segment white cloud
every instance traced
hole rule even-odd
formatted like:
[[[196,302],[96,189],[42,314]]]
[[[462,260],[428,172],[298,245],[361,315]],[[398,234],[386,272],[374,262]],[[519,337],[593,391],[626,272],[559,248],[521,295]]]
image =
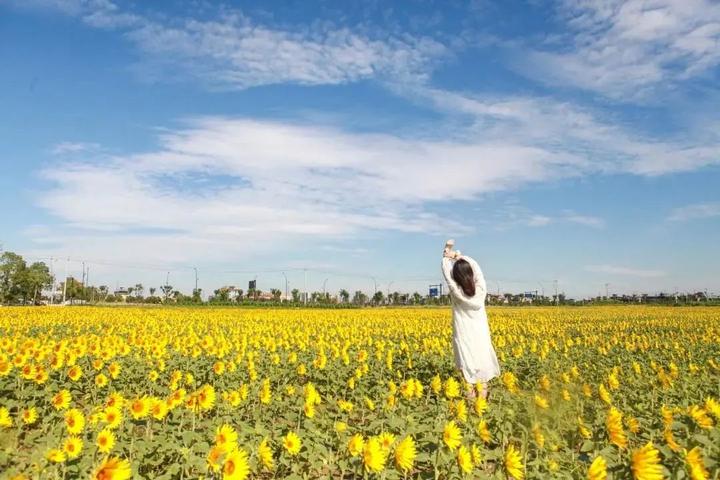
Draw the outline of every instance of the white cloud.
[[[434,63],[448,53],[444,45],[432,39],[379,32],[376,37],[346,28],[315,24],[298,28],[276,28],[256,23],[239,12],[226,10],[211,20],[172,18],[157,20],[122,10],[109,0],[32,0],[30,4],[58,10],[78,18],[93,28],[118,30],[145,55],[145,64],[139,71],[166,79],[177,79],[180,73],[216,88],[243,89],[255,86],[288,83],[307,85],[329,85],[349,83],[365,79],[392,79],[396,81],[423,81]]]
[[[527,222],[527,225],[533,227],[540,227],[549,225],[552,221],[552,218],[542,215],[535,214],[531,215]]]
[[[610,97],[639,100],[660,87],[668,88],[673,84],[703,74],[720,64],[720,3],[708,0],[609,0],[600,2],[588,0],[565,0],[560,3],[561,15],[573,31],[567,40],[565,50],[557,51],[558,44],[552,44],[553,50],[538,50],[520,55],[516,59],[515,66],[533,77],[553,84],[568,85],[599,92]]]
[[[575,213],[567,210],[564,214],[563,219],[568,222],[582,225],[594,228],[602,228],[606,225],[604,219],[594,216],[583,215],[579,215]]]
[[[668,220],[673,221],[684,221],[709,218],[720,217],[720,202],[714,203],[703,203],[685,206],[673,209],[668,216]]]
[[[627,276],[645,278],[653,278],[666,276],[666,272],[658,270],[652,270],[638,269],[622,266],[603,264],[605,265],[589,265],[585,267],[585,270],[591,272],[611,275],[616,276]]]
[[[397,91],[417,101],[423,100],[430,103],[434,108],[456,115],[464,115],[470,118],[468,128],[461,133],[467,137],[497,138],[503,141],[535,147],[560,156],[571,155],[576,158],[575,167],[578,175],[590,172],[623,173],[650,176],[689,171],[720,163],[720,138],[717,133],[697,132],[684,132],[676,138],[659,139],[645,136],[622,127],[590,110],[568,102],[563,102],[547,97],[482,97],[469,93],[459,93],[425,87],[414,87]]]
[[[62,142],[53,146],[50,151],[52,154],[57,155],[76,154],[81,152],[96,151],[100,149],[100,145],[96,143],[80,142]]]
[[[161,249],[163,255],[188,258],[254,254],[247,247],[267,238],[268,243],[287,245],[305,237],[344,238],[365,231],[397,231],[426,234],[467,231],[468,227],[458,219],[441,217],[433,213],[432,204],[476,199],[480,194],[508,189],[573,173],[579,160],[572,155],[557,155],[538,148],[495,141],[479,142],[424,140],[377,134],[355,134],[328,127],[213,117],[194,120],[187,128],[163,133],[159,150],[126,156],[83,159],[54,165],[41,173],[51,185],[38,201],[48,212],[81,231],[80,238],[93,230],[108,250],[127,250],[152,257]],[[56,231],[56,237],[70,246],[74,239]],[[160,246],[170,238],[176,245],[164,251]]]

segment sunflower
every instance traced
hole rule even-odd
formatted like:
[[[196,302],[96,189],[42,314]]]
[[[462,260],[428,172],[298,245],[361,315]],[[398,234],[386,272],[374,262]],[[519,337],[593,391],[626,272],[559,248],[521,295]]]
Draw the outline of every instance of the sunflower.
[[[711,397],[707,397],[704,404],[705,409],[718,419],[720,422],[720,403]]]
[[[124,398],[120,393],[114,392],[108,396],[108,398],[105,404],[106,407],[115,407],[122,408],[125,402]]]
[[[365,442],[363,436],[359,433],[352,436],[348,443],[348,450],[351,456],[354,457],[358,456],[362,451],[364,447]]]
[[[434,394],[439,394],[442,388],[442,381],[439,375],[436,374],[432,379],[430,383],[430,387]]]
[[[457,462],[460,469],[462,473],[467,474],[471,472],[473,468],[472,456],[470,452],[466,446],[462,445],[458,448],[457,457]]]
[[[643,447],[633,452],[631,468],[635,480],[663,480],[663,471],[659,456],[658,450],[654,448],[651,441]]]
[[[535,423],[532,427],[531,432],[533,435],[534,440],[538,447],[538,448],[542,449],[544,447],[545,439],[544,434],[543,436],[542,430],[539,424]]]
[[[66,439],[63,445],[63,450],[66,455],[68,459],[73,459],[78,457],[82,451],[83,446],[83,442],[78,436],[72,435]]]
[[[524,468],[521,455],[511,443],[507,449],[504,456],[504,461],[505,469],[508,475],[516,480],[524,480]]]
[[[131,467],[127,460],[116,457],[106,457],[93,474],[92,479],[95,480],[129,480],[132,475]]]
[[[581,416],[577,418],[578,425],[578,429],[581,437],[585,439],[587,439],[591,438],[592,434],[591,430],[586,426]]]
[[[604,384],[600,384],[598,388],[598,395],[601,400],[609,406],[612,402],[612,398],[609,392],[605,387]]]
[[[241,449],[236,449],[227,455],[222,470],[224,480],[243,480],[247,478],[250,472],[247,453]]]
[[[214,387],[210,385],[206,384],[199,391],[197,396],[199,408],[204,411],[207,411],[213,408],[216,400],[216,393]]]
[[[395,441],[395,437],[396,436],[391,433],[387,432],[382,432],[378,437],[380,441],[382,448],[386,450],[387,451],[389,451],[392,445]]]
[[[261,388],[259,394],[259,399],[262,404],[269,404],[272,399],[272,392],[270,383],[270,379],[264,379],[261,385]]]
[[[151,399],[150,413],[154,419],[159,420],[163,420],[166,416],[169,409],[166,402],[164,400],[156,398]]]
[[[38,416],[36,407],[32,407],[25,409],[22,413],[22,420],[26,425],[31,425],[37,421]]]
[[[122,412],[119,407],[114,406],[110,406],[105,409],[103,413],[103,419],[107,424],[107,428],[114,429],[118,427],[122,421]]]
[[[366,442],[363,451],[363,462],[365,470],[369,472],[379,472],[383,470],[387,459],[387,452],[383,449],[379,439],[375,437],[373,437]]]
[[[0,407],[0,427],[11,427],[12,425],[12,420],[10,416],[9,410],[5,407]]]
[[[238,437],[237,431],[230,425],[224,424],[217,428],[214,441],[216,445],[225,447],[229,450],[236,446]]]
[[[133,419],[138,420],[148,416],[150,409],[150,400],[146,397],[140,397],[131,401],[129,408]]]
[[[297,434],[293,431],[289,431],[286,435],[283,440],[283,445],[286,450],[289,454],[294,456],[298,454],[301,448],[301,440]]]
[[[607,465],[605,459],[601,456],[597,456],[593,461],[588,469],[587,480],[606,480],[607,476],[606,465]]]
[[[477,431],[479,436],[484,443],[489,443],[492,438],[486,420],[480,420],[477,427]]]
[[[549,407],[549,402],[546,397],[541,396],[543,395],[535,394],[534,398],[534,402],[537,407],[543,409],[548,409]]]
[[[264,438],[261,442],[258,448],[258,455],[264,467],[270,470],[274,470],[274,464],[272,448],[270,447],[268,439]]]
[[[48,451],[46,456],[49,461],[53,463],[62,463],[66,461],[66,457],[64,451],[60,449],[52,449]]]
[[[691,480],[706,480],[710,478],[710,474],[706,468],[702,456],[701,448],[697,446],[687,452],[686,461]]]
[[[711,418],[707,415],[707,411],[703,408],[696,405],[693,405],[688,408],[688,413],[693,419],[697,425],[704,429],[711,429],[713,426],[713,422]]]
[[[473,444],[471,448],[471,452],[472,458],[474,465],[479,466],[482,462],[482,454],[481,450],[479,446],[475,444]]]
[[[106,386],[109,382],[107,378],[103,373],[100,373],[96,375],[95,380],[95,384],[96,386],[101,388]]]
[[[227,445],[214,445],[209,449],[208,454],[206,460],[209,467],[211,471],[215,472],[219,472],[223,464],[222,460],[224,456],[228,453]]]
[[[467,405],[464,399],[460,399],[454,404],[455,415],[458,420],[462,422],[467,422]]]
[[[73,382],[77,382],[82,376],[82,370],[79,366],[75,365],[69,368],[67,375]]]
[[[71,400],[71,396],[69,390],[63,389],[56,394],[52,397],[51,402],[53,406],[56,410],[62,410],[68,408]]]
[[[116,362],[112,362],[108,367],[108,371],[110,375],[113,379],[117,378],[121,370],[121,369],[120,365]]]
[[[84,429],[85,425],[85,418],[83,414],[79,409],[74,408],[69,410],[65,415],[65,423],[68,433],[73,434],[78,434]]]
[[[415,443],[411,436],[406,436],[403,440],[399,442],[395,450],[394,457],[396,466],[405,473],[412,469],[417,454]]]
[[[105,428],[99,432],[97,437],[96,444],[99,452],[107,454],[111,451],[115,443],[115,437],[113,432],[109,428]]]
[[[501,375],[501,379],[506,388],[513,394],[518,393],[519,389],[517,382],[517,377],[511,372],[507,371]]]
[[[475,400],[474,403],[474,409],[475,413],[479,416],[482,416],[485,411],[487,410],[488,406],[487,400],[481,396],[478,395]]]
[[[462,438],[460,430],[457,426],[454,421],[450,421],[445,425],[443,433],[443,441],[447,447],[453,450],[457,448],[460,444]]]
[[[611,407],[606,418],[606,426],[610,440],[610,442],[621,448],[625,448],[627,445],[627,438],[624,432],[622,422],[622,414],[616,407]]]
[[[449,377],[446,381],[444,387],[444,393],[447,399],[451,399],[459,397],[460,393],[460,385],[453,377]]]

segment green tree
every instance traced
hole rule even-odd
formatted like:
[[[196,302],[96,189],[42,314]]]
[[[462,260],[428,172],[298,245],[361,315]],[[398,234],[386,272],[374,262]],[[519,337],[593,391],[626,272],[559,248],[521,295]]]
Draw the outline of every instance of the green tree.
[[[384,299],[384,294],[381,292],[383,291],[378,291],[373,295],[372,300],[374,304],[378,305],[382,303]]]
[[[348,291],[344,289],[342,289],[339,293],[342,303],[346,303],[349,301],[350,295]]]
[[[21,280],[21,284],[23,285],[23,301],[32,300],[33,304],[38,302],[43,289],[52,286],[53,278],[50,273],[49,268],[44,262],[34,262],[29,267],[24,270]]]
[[[195,303],[202,303],[202,289],[198,288],[193,290],[192,298],[192,302]]]
[[[291,290],[292,300],[295,303],[299,303],[300,301],[300,293],[299,289],[296,288]]]
[[[21,256],[12,252],[4,252],[0,258],[0,302],[8,304],[19,302],[23,295],[23,278],[26,267],[26,263]]]
[[[353,303],[357,305],[364,305],[367,301],[367,295],[365,294],[361,291],[355,291],[354,295],[353,296]]]

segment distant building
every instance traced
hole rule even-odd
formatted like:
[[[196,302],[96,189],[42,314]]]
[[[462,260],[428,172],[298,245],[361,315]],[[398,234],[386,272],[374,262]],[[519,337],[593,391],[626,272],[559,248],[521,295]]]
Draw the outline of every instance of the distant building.
[[[118,287],[113,293],[113,295],[117,298],[121,298],[123,302],[126,301],[127,297],[131,294],[130,293],[128,289],[123,287]]]

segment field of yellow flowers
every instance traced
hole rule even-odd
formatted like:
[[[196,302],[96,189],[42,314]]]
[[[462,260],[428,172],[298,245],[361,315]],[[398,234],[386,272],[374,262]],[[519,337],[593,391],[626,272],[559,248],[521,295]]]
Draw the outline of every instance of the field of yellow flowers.
[[[472,399],[452,363],[450,309],[369,309],[347,310],[292,309],[68,308],[0,308],[0,478],[97,479],[385,478],[602,479],[720,479],[720,309],[643,307],[551,308],[498,308],[489,310],[492,333],[503,374],[490,382],[490,399]]]

